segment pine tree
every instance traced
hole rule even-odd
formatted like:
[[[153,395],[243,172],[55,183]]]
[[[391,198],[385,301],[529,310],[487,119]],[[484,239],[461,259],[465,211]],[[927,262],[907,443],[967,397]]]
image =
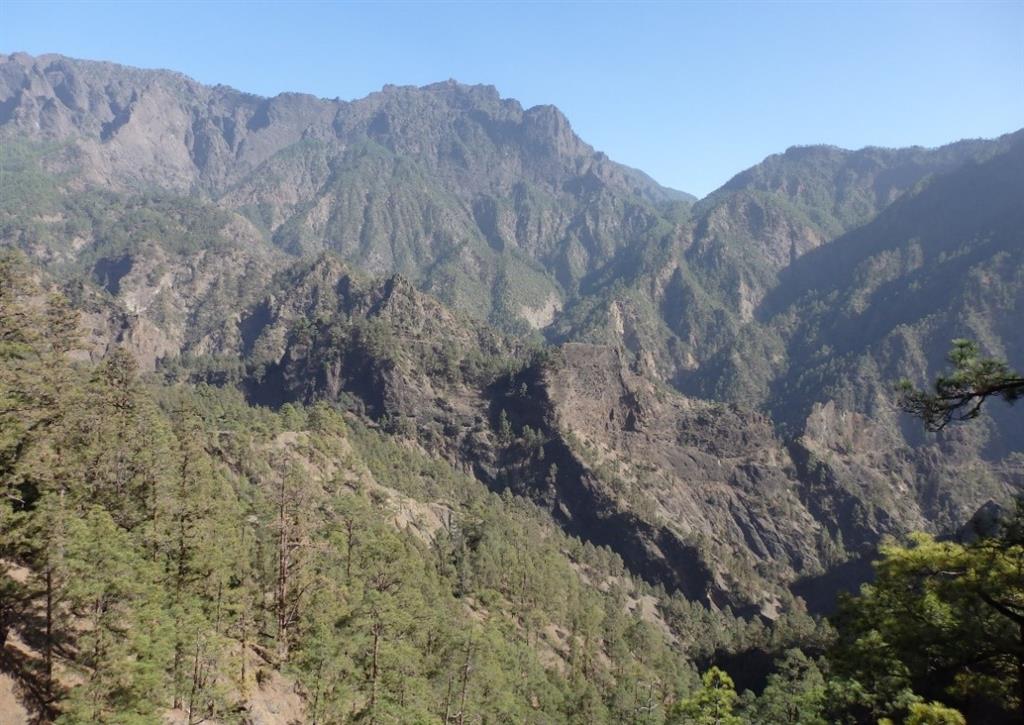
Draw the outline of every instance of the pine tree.
[[[966,720],[960,712],[952,708],[947,707],[937,702],[929,703],[915,703],[910,706],[906,725],[966,725]]]
[[[824,678],[815,663],[799,650],[795,649],[787,652],[772,674],[768,676],[766,687],[757,699],[754,709],[754,719],[758,721],[794,725],[827,725],[824,713],[826,686]]]
[[[248,569],[242,538],[244,519],[229,484],[218,470],[206,448],[207,432],[200,417],[193,409],[185,408],[176,413],[175,437],[178,450],[174,476],[165,490],[158,494],[156,510],[158,547],[164,568],[174,626],[174,656],[172,665],[173,707],[185,709],[190,720],[204,718],[224,705],[224,686],[238,669],[232,664],[227,634],[247,613],[249,593],[239,586]]]
[[[0,257],[0,525],[0,555],[29,564],[32,576],[28,586],[4,585],[11,593],[4,617],[9,624],[38,599],[43,599],[43,706],[48,708],[55,695],[53,670],[61,594],[66,525],[78,478],[73,473],[73,457],[66,451],[67,420],[78,394],[77,377],[66,357],[77,344],[77,317],[59,294],[45,295],[23,259],[11,256]]]
[[[78,623],[74,645],[77,651],[76,666],[82,673],[83,683],[72,688],[61,723],[151,723],[169,685],[166,673],[172,653],[170,623],[163,608],[165,594],[160,587],[157,569],[138,556],[129,537],[101,507],[91,507],[82,519],[69,520],[65,563],[67,567],[66,598],[67,611]]]
[[[678,703],[669,717],[669,722],[691,725],[741,725],[742,719],[733,712],[737,697],[731,677],[725,672],[716,667],[711,667],[702,677],[702,687],[694,694]]]

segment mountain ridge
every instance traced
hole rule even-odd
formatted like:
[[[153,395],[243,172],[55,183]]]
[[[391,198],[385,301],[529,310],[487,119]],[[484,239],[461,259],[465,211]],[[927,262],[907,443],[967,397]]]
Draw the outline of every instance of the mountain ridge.
[[[481,482],[532,497],[577,535],[607,543],[597,524],[580,524],[599,509],[612,518],[631,548],[620,552],[634,568],[705,601],[774,613],[790,605],[786,587],[845,557],[863,554],[884,534],[960,525],[984,501],[1007,492],[994,473],[1016,464],[993,452],[988,432],[931,439],[912,435],[879,406],[894,375],[933,376],[941,364],[939,328],[902,336],[908,352],[882,372],[871,348],[823,334],[830,295],[805,295],[782,314],[766,314],[802,270],[876,231],[965,170],[1015,164],[1016,135],[926,149],[792,148],[742,172],[703,200],[684,198],[588,146],[554,106],[523,107],[491,86],[390,86],[355,101],[332,101],[295,93],[263,98],[170,75],[54,56],[0,58],[0,126],[5,164],[17,180],[2,210],[0,236],[74,290],[89,313],[95,357],[126,344],[146,368],[177,379],[241,387],[257,402],[279,405],[329,400],[463,468],[475,469]],[[711,467],[685,462],[714,454],[715,443],[689,426],[750,441],[752,458],[771,448],[771,466],[748,460],[721,481]],[[1013,311],[976,295],[961,295],[950,313],[991,317],[990,347],[1003,350]],[[566,381],[527,354],[536,347],[569,353],[575,373],[602,382],[561,397]],[[763,528],[755,512],[772,503],[749,491],[749,470],[770,483],[790,508],[775,528]],[[681,431],[642,425],[638,390]],[[539,430],[565,469],[550,481],[535,447]],[[683,534],[713,521],[721,539],[700,550]],[[656,486],[631,457],[659,459],[666,480]],[[975,488],[960,490],[956,479],[972,466],[983,473]],[[980,230],[986,221],[965,206],[961,229]],[[412,325],[423,360],[399,348]],[[916,212],[901,222],[910,238],[927,227]],[[998,267],[1008,296],[1016,289],[1012,263]],[[853,275],[840,291],[872,303]],[[911,278],[900,294],[922,306],[923,299]],[[689,416],[696,399],[710,400],[712,414]],[[702,485],[716,492],[701,504],[688,489]],[[992,213],[1006,219],[1014,185]],[[743,569],[747,581],[727,583],[728,567]],[[589,412],[612,418],[591,430]],[[794,523],[814,520],[812,537]],[[954,250],[966,240],[940,238]],[[698,570],[696,588],[682,574]],[[511,394],[525,382],[526,401]],[[843,348],[846,358],[817,352]]]

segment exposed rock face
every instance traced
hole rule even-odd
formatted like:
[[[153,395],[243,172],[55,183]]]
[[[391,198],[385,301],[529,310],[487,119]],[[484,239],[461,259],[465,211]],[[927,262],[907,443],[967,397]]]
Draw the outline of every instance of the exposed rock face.
[[[904,257],[908,266],[929,252],[897,249],[927,229],[936,213],[959,208],[958,223],[950,217],[932,248],[965,245],[983,227],[1000,218],[1008,225],[1016,212],[1006,196],[1019,195],[1019,181],[999,166],[1018,168],[1022,137],[1019,132],[990,141],[965,141],[934,149],[867,149],[851,151],[829,147],[802,147],[773,156],[741,174],[697,204],[669,238],[643,247],[636,255],[639,262],[605,277],[586,302],[568,308],[552,328],[554,338],[599,340],[653,356],[656,374],[686,392],[704,397],[766,398],[771,379],[799,366],[787,360],[786,339],[792,319],[779,326],[764,323],[779,312],[780,297],[792,303],[801,285],[822,285],[835,294],[830,282],[842,276],[849,291],[861,286],[847,275],[857,267],[860,252],[886,238],[894,248],[860,267],[861,280],[872,279],[876,288],[862,291],[858,304],[863,307],[874,293],[887,290],[879,273]],[[798,312],[808,329],[829,317],[828,300],[801,300]],[[906,290],[921,312],[937,303],[930,294]],[[849,238],[843,261],[833,243]],[[613,324],[617,306],[627,324]],[[948,346],[949,337],[941,338],[939,358]],[[832,257],[838,264],[822,267]],[[965,317],[957,312],[946,319]]]
[[[514,355],[516,345],[453,313],[397,277],[374,283],[362,281],[328,258],[291,277],[288,298],[261,303],[254,314],[262,326],[253,338],[268,366],[249,386],[254,399],[278,404],[292,400],[353,400],[356,409],[470,472],[496,490],[507,488],[540,502],[573,534],[616,550],[635,572],[693,599],[771,615],[789,605],[786,586],[823,573],[846,557],[866,554],[883,535],[931,527],[936,513],[927,474],[908,447],[893,449],[890,435],[863,415],[841,411],[832,402],[813,411],[800,438],[786,445],[776,434],[769,418],[750,409],[689,399],[636,372],[616,348],[572,343],[511,373],[472,371],[470,361]]]
[[[981,538],[996,536],[1002,531],[1005,524],[1012,519],[1012,513],[997,502],[990,499],[978,509],[968,522],[956,533],[956,540],[965,543],[971,543]]]
[[[88,179],[125,191],[139,185],[178,191],[228,186],[279,150],[300,141],[306,135],[329,129],[337,108],[309,97],[289,94],[276,103],[224,87],[207,87],[175,72],[140,70],[103,62],[79,61],[55,55],[35,57],[19,54],[0,57],[0,125],[21,138],[74,141],[75,160]]]
[[[752,411],[686,399],[631,372],[613,349],[568,344],[563,350],[564,362],[546,374],[545,380],[553,407],[556,430],[573,442],[586,463],[619,506],[659,526],[662,539],[674,539],[697,554],[708,571],[707,594],[719,604],[738,606],[754,601],[765,611],[773,610],[772,596],[763,597],[764,586],[755,570],[759,561],[793,573],[821,568],[820,526],[801,506],[794,468],[766,418]]]
[[[637,241],[659,234],[656,206],[675,201],[688,204],[689,196],[660,187],[640,172],[615,164],[577,138],[566,118],[552,105],[523,109],[517,101],[501,98],[493,87],[442,83],[420,88],[390,86],[359,101],[324,100],[294,93],[263,99],[222,86],[207,87],[175,72],[130,69],[112,64],[21,54],[0,57],[0,133],[22,140],[63,142],[65,149],[47,156],[50,169],[76,172],[83,181],[123,192],[148,189],[198,194],[253,220],[276,245],[294,253],[331,248],[373,274],[399,272],[469,313],[514,324],[524,306],[529,320],[574,293],[581,280]]]

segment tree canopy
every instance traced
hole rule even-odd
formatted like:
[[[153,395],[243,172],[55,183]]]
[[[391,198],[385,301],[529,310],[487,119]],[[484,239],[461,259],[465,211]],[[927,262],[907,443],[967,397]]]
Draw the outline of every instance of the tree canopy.
[[[899,386],[900,396],[899,404],[902,409],[922,419],[929,430],[938,431],[953,422],[960,422],[975,418],[979,415],[986,400],[995,396],[1011,404],[1024,393],[1024,376],[1012,370],[1005,361],[982,356],[977,343],[964,339],[954,341],[949,357],[954,370],[937,378],[931,391],[917,389],[908,381],[902,381]]]
[[[993,723],[1024,717],[1024,541],[1008,526],[1000,536],[981,538],[970,544],[937,540],[926,534],[913,534],[907,547],[891,543],[882,547],[874,582],[863,587],[859,596],[845,601],[835,621],[840,637],[831,655],[837,674],[858,682],[869,695],[858,698],[854,709],[876,718],[904,715],[919,695],[951,705]]]

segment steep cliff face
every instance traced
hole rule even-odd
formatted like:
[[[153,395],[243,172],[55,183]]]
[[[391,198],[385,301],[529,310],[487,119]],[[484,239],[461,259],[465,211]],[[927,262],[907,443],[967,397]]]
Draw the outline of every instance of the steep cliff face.
[[[248,220],[203,201],[159,192],[128,195],[92,188],[76,189],[76,180],[49,174],[39,168],[51,154],[13,142],[0,145],[0,162],[4,168],[4,192],[0,197],[0,245],[21,250],[56,284],[62,285],[90,321],[86,334],[97,339],[89,346],[99,353],[113,344],[126,344],[136,355],[144,370],[152,370],[162,361],[182,355],[197,357],[241,354],[241,344],[236,330],[239,312],[263,295],[272,274],[289,260],[261,239],[260,234]]]
[[[863,149],[855,152],[826,146],[794,147],[741,173],[693,207],[689,216],[661,241],[636,247],[638,264],[619,269],[570,315],[557,322],[552,332],[559,339],[589,337],[615,340],[613,306],[621,307],[628,326],[640,331],[641,344],[631,343],[619,332],[622,346],[634,350],[641,345],[656,356],[660,376],[690,393],[723,396],[725,387],[700,387],[707,376],[694,374],[704,363],[720,380],[723,372],[744,387],[743,395],[757,394],[748,385],[759,385],[782,370],[761,356],[754,365],[735,364],[730,358],[747,344],[757,344],[772,356],[780,351],[775,331],[761,324],[777,296],[794,293],[793,274],[816,274],[818,281],[840,276],[844,270],[812,271],[831,251],[813,257],[814,262],[798,263],[803,256],[861,229],[900,198],[916,198],[930,179],[965,173],[972,167],[1012,155],[1020,142],[1019,132],[991,140],[962,141],[935,149]],[[911,224],[928,225],[928,212],[920,205],[907,217]],[[969,228],[979,222],[978,213],[964,210],[960,226]],[[819,313],[808,307],[803,309],[811,319]]]
[[[335,261],[325,258],[288,276],[288,296],[259,303],[242,324],[260,328],[251,336],[254,359],[262,361],[246,383],[253,400],[274,404],[336,400],[463,469],[496,491],[508,489],[541,503],[570,533],[618,552],[634,572],[698,601],[771,616],[792,606],[789,588],[869,552],[882,536],[935,526],[1006,492],[985,483],[950,494],[949,479],[983,469],[966,457],[953,467],[935,450],[932,460],[906,445],[894,446],[890,432],[862,415],[842,411],[832,402],[811,412],[802,435],[788,442],[777,436],[770,418],[751,409],[690,399],[637,372],[630,358],[612,347],[572,343],[534,354],[443,307],[399,277],[376,281],[357,278]]]
[[[952,171],[969,161],[980,161],[1007,149],[1011,137],[1006,136],[994,141],[976,140],[961,141],[933,149],[918,147],[895,149],[871,147],[853,151],[830,146],[798,146],[770,156],[760,163],[738,174],[701,203],[701,207],[711,209],[735,193],[759,194],[789,204],[804,215],[826,240],[834,238],[867,222],[901,196],[932,175]]]
[[[776,154],[736,176],[694,207],[696,223],[686,256],[694,267],[711,270],[723,267],[731,269],[734,277],[715,280],[725,287],[720,291],[731,298],[742,322],[748,322],[766,293],[779,284],[778,274],[798,260],[803,255],[871,221],[876,215],[931,177],[955,171],[966,164],[980,162],[1007,151],[1015,143],[1010,135],[991,141],[977,140],[956,142],[936,149],[913,148],[897,149],[869,148],[853,151],[827,146],[792,147],[782,154]]]
[[[664,558],[684,572],[686,562],[669,547],[690,551],[698,558],[707,578],[702,582],[705,597],[719,605],[752,606],[769,614],[779,606],[780,584],[802,572],[822,570],[828,544],[821,539],[820,526],[801,505],[793,465],[766,418],[750,410],[687,399],[634,373],[613,349],[571,343],[562,349],[560,361],[546,369],[542,378],[551,407],[552,430],[568,444],[615,506],[654,527]]]
[[[594,543],[611,546],[642,576],[705,601],[747,603],[714,579],[697,548],[661,523],[630,507],[587,459],[574,420],[577,414],[561,392],[569,366],[549,361],[550,353],[532,357],[517,344],[453,313],[397,276],[377,282],[357,279],[335,261],[324,259],[290,277],[292,293],[283,301],[267,300],[256,308],[262,327],[253,337],[257,358],[265,360],[246,384],[254,401],[275,403],[324,399],[342,402],[397,435],[408,438],[477,477],[494,490],[511,489],[548,507],[568,530]],[[599,366],[617,360],[614,351],[593,347]]]
[[[637,242],[666,232],[657,208],[675,203],[685,209],[692,197],[661,187],[640,172],[615,164],[577,138],[566,118],[552,105],[523,109],[517,101],[501,98],[494,88],[446,82],[421,88],[392,86],[352,103],[287,93],[267,100],[221,86],[207,87],[174,72],[128,69],[112,64],[19,54],[0,57],[0,133],[20,141],[57,142],[43,162],[50,171],[75,174],[79,182],[127,193],[144,189],[196,194],[249,218],[269,241],[292,253],[332,249],[371,273],[399,272],[455,307],[509,327],[546,324],[587,277]]]
[[[86,180],[124,191],[145,187],[182,192],[223,189],[278,151],[307,137],[327,134],[337,112],[336,105],[293,93],[273,100],[263,99],[220,86],[206,87],[179,73],[136,69],[103,62],[80,61],[56,55],[32,56],[17,54],[0,57],[0,126],[13,137],[67,143],[67,149],[50,163],[81,172]]]

